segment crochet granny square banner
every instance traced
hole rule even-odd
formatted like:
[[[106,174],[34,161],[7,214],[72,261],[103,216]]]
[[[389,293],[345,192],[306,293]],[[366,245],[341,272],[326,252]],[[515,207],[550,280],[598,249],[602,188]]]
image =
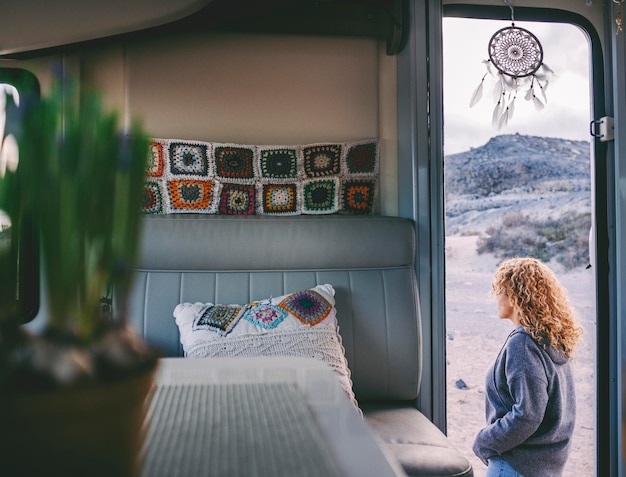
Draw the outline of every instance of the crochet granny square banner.
[[[251,215],[348,214],[374,214],[376,206],[379,170],[379,139],[371,139],[342,143],[320,143],[305,145],[250,145],[189,140],[153,138],[150,144],[142,214],[168,214],[191,213],[238,215]]]

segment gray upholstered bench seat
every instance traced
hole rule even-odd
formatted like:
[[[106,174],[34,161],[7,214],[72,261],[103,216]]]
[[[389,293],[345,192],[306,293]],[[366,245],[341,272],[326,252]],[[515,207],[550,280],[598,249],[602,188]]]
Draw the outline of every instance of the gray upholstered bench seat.
[[[378,438],[380,444],[385,447],[400,463],[406,473],[411,477],[468,476],[474,475],[472,469],[466,458],[457,451],[443,433],[410,403],[403,404],[395,403],[366,403],[360,405],[367,422]]]
[[[208,302],[222,304],[241,304],[278,296],[323,284],[333,285],[340,334],[351,375],[354,393],[367,421],[410,476],[472,476],[470,462],[452,447],[441,431],[417,409],[422,366],[431,357],[422,355],[420,307],[415,269],[416,245],[414,223],[404,218],[375,216],[293,216],[289,217],[201,215],[181,215],[147,216],[144,220],[138,273],[128,312],[133,324],[143,335],[146,341],[169,357],[183,356],[179,333],[172,312],[179,303]]]

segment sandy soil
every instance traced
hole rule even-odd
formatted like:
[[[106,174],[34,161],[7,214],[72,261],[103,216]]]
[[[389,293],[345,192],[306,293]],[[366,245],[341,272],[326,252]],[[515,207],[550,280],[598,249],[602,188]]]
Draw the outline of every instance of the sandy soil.
[[[475,251],[476,236],[448,236],[446,241],[447,378],[448,436],[452,442],[472,463],[476,477],[484,477],[486,467],[472,452],[472,444],[475,435],[484,424],[484,383],[485,373],[496,357],[507,335],[513,328],[512,322],[497,318],[495,299],[489,295],[490,284],[499,260],[489,255],[477,255]],[[584,340],[577,354],[574,365],[577,397],[577,422],[570,456],[564,476],[593,477],[595,453],[595,389],[594,366],[596,326],[594,281],[592,271],[581,268],[566,272],[557,264],[550,264],[567,290],[585,331]],[[456,385],[461,379],[466,387],[462,389]]]

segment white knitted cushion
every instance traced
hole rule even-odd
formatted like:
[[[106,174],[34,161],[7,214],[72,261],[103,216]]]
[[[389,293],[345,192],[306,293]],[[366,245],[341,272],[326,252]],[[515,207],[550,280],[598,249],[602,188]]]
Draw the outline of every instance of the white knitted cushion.
[[[336,319],[334,288],[328,283],[311,289],[298,291],[290,294],[245,304],[222,305],[209,303],[182,303],[177,305],[173,313],[180,332],[181,343],[186,357],[289,356],[314,358],[327,363],[337,374],[341,385],[352,402],[357,405]]]

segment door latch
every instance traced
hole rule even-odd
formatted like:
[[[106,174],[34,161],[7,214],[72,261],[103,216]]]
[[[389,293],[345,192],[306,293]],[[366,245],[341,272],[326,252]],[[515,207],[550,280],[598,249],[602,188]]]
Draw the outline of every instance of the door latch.
[[[590,135],[598,139],[603,142],[610,141],[614,139],[614,117],[605,116],[597,120],[590,121]]]

